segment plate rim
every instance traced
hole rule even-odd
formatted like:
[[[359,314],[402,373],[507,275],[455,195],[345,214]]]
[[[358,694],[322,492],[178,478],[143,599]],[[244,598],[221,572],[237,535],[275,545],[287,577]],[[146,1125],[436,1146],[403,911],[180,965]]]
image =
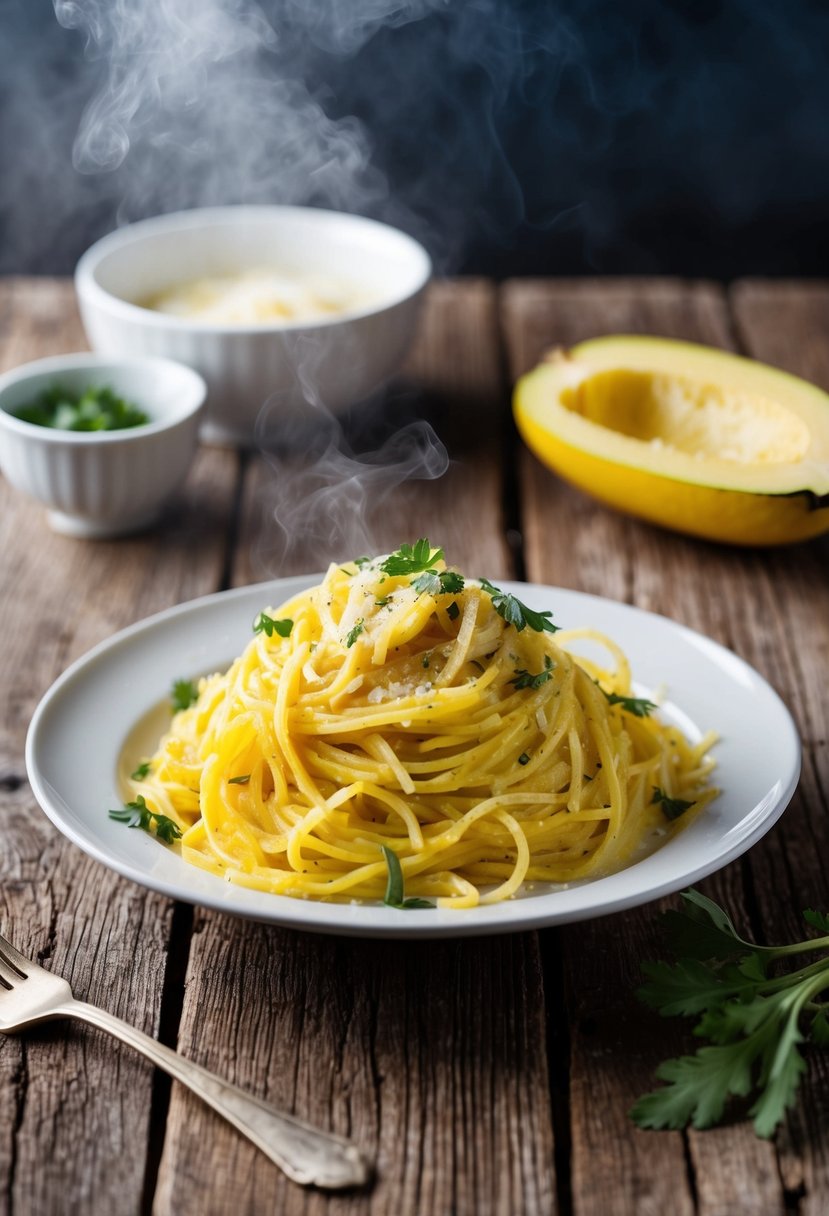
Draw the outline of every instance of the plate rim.
[[[87,855],[124,878],[168,898],[278,927],[349,937],[411,939],[455,938],[527,931],[593,919],[649,903],[683,889],[725,867],[752,847],[781,817],[797,788],[802,764],[802,743],[790,710],[770,682],[747,661],[717,641],[669,617],[629,603],[565,587],[502,578],[497,585],[516,595],[528,590],[608,607],[638,621],[652,620],[684,637],[691,644],[736,664],[769,697],[786,731],[785,745],[792,750],[791,767],[745,815],[741,823],[762,810],[754,823],[722,850],[715,850],[698,864],[636,891],[627,890],[581,907],[553,910],[547,902],[560,892],[553,891],[467,910],[434,910],[428,920],[374,903],[346,904],[276,895],[230,884],[217,876],[207,875],[221,884],[215,896],[183,885],[111,853],[92,828],[78,829],[58,803],[63,801],[45,777],[36,757],[44,724],[69,685],[138,637],[191,614],[233,601],[258,598],[260,605],[275,592],[282,600],[321,580],[321,573],[280,577],[199,596],[151,614],[105,638],[72,662],[45,691],[32,716],[26,736],[25,761],[29,782],[41,810],[60,832]],[[568,889],[590,890],[635,870],[639,861],[617,872]],[[381,911],[382,917],[374,923],[358,914]],[[220,897],[219,890],[234,892],[230,899]],[[239,902],[256,898],[252,908]],[[195,876],[204,873],[195,867],[187,867]]]

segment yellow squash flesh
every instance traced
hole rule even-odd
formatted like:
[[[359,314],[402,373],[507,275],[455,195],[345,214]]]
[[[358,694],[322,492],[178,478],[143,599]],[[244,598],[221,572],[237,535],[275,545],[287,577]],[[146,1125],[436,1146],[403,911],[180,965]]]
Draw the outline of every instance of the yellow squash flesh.
[[[782,371],[722,351],[667,339],[619,336],[591,340],[568,351],[558,351],[517,382],[514,399],[515,418],[522,437],[537,456],[562,477],[611,506],[660,525],[716,541],[750,545],[788,544],[829,530],[829,394]]]

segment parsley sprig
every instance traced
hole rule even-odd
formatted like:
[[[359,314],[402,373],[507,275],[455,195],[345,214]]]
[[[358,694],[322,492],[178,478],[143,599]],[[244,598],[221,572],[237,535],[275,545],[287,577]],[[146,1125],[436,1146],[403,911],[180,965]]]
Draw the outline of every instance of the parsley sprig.
[[[181,831],[172,819],[160,813],[151,810],[147,805],[143,796],[139,794],[136,799],[128,803],[122,808],[110,809],[108,813],[111,819],[124,823],[127,827],[140,829],[155,836],[169,845],[182,836]]]
[[[198,700],[198,688],[193,681],[182,679],[173,682],[171,693],[171,704],[174,713],[186,710]]]
[[[646,698],[637,698],[609,692],[597,684],[611,706],[618,705],[625,711],[640,719],[646,717],[658,708],[656,704]]]
[[[491,596],[493,608],[507,623],[513,625],[519,633],[527,627],[537,632],[556,633],[559,627],[551,621],[552,612],[548,610],[538,612],[530,608],[512,595],[503,591],[484,578],[479,578],[479,582],[484,591]]]
[[[553,662],[549,655],[544,655],[544,671],[534,674],[525,669],[516,669],[514,678],[509,681],[517,690],[528,689],[537,689],[542,686],[552,678]]]
[[[732,1097],[754,1099],[749,1109],[758,1136],[769,1137],[793,1104],[806,1064],[799,1045],[808,1041],[817,1046],[829,1047],[829,1001],[820,998],[829,991],[829,917],[809,909],[803,919],[824,936],[778,947],[761,947],[740,937],[725,910],[693,889],[683,892],[684,907],[663,917],[675,963],[657,962],[642,965],[648,983],[637,993],[644,1003],[665,1016],[699,1016],[694,1034],[708,1042],[693,1054],[662,1062],[656,1075],[668,1084],[640,1098],[630,1115],[643,1128],[707,1127],[720,1122]],[[824,957],[787,973],[774,965],[791,956],[819,952]]]
[[[444,557],[444,550],[438,547],[433,550],[428,538],[420,538],[413,545],[405,543],[401,545],[399,549],[388,555],[381,564],[380,569],[385,573],[392,576],[399,576],[429,571]]]
[[[384,845],[381,848],[386,862],[388,873],[387,885],[383,903],[388,906],[404,910],[428,908],[434,907],[430,901],[416,897],[404,898],[404,882],[402,870],[399,859],[392,849]]]
[[[694,805],[693,800],[686,800],[669,796],[659,787],[654,787],[651,804],[661,804],[661,808],[666,818],[672,821],[678,818]]]
[[[293,620],[289,618],[279,620],[271,617],[264,612],[259,612],[253,623],[253,632],[258,634],[264,632],[269,639],[275,633],[282,638],[289,637],[293,627]]]

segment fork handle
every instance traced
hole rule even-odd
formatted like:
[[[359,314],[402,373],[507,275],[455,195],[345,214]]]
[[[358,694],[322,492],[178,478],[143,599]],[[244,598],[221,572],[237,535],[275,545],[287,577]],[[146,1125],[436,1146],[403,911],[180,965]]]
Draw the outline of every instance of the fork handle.
[[[196,1094],[247,1137],[295,1182],[330,1189],[350,1187],[365,1183],[370,1175],[370,1168],[366,1159],[353,1144],[343,1137],[322,1131],[292,1116],[280,1112],[258,1098],[225,1081],[106,1011],[87,1003],[73,1000],[61,1005],[59,1014],[85,1021],[106,1031],[135,1049]]]

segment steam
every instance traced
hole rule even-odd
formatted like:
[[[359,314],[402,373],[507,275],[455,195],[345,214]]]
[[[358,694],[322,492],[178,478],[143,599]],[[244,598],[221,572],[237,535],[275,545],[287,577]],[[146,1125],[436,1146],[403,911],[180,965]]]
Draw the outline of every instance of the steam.
[[[313,408],[302,420],[287,421],[277,398],[264,408],[257,423],[257,441],[275,475],[259,491],[258,508],[265,516],[265,527],[257,529],[258,547],[252,557],[257,577],[303,569],[324,569],[331,561],[344,561],[363,554],[373,554],[382,549],[384,507],[402,485],[413,480],[433,480],[442,477],[449,465],[448,452],[427,421],[415,419],[387,434],[379,446],[357,454],[341,422],[322,407]]]

